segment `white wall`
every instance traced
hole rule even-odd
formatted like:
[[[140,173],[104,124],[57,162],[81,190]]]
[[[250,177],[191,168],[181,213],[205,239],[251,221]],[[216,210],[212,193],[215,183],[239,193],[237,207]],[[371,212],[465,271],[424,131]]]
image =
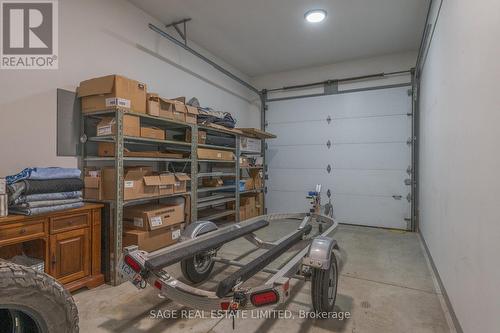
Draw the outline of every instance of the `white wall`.
[[[148,28],[147,23],[153,23],[162,28],[162,24],[125,0],[61,0],[59,4],[59,70],[0,70],[0,176],[10,174],[29,166],[76,166],[76,158],[56,157],[56,88],[74,90],[81,80],[108,74],[121,74],[147,83],[149,91],[157,92],[166,97],[197,96],[202,104],[230,112],[237,118],[239,127],[260,127],[260,112],[249,102],[257,100],[257,96],[182,49],[175,46]],[[223,64],[222,60],[214,59],[219,63]],[[235,70],[224,64],[227,69]]]
[[[461,326],[465,332],[495,333],[500,331],[500,176],[500,109],[499,79],[500,75],[500,44],[498,38],[500,27],[500,2],[496,0],[479,1],[444,1],[422,76],[421,87],[420,214],[420,228]]]
[[[267,89],[280,88],[284,86],[297,85],[334,79],[375,74],[383,72],[389,72],[407,70],[415,66],[417,53],[417,51],[385,55],[376,57],[352,60],[328,65],[270,74],[253,78],[252,81],[254,85],[260,89],[266,88]],[[346,84],[342,84],[338,89],[352,89],[380,85],[386,85],[404,83],[410,82],[410,75],[400,75],[381,79],[371,80],[360,82]],[[277,97],[284,97],[294,95],[300,95],[322,93],[323,87],[313,87],[315,88],[301,89],[300,91],[282,92],[270,94],[270,98]]]

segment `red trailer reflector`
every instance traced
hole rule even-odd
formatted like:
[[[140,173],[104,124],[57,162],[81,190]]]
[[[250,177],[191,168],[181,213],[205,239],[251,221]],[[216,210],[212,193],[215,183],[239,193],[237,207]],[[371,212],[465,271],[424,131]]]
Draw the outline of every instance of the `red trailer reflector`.
[[[220,305],[222,310],[228,310],[230,305],[230,302],[221,302]]]
[[[162,289],[162,283],[158,280],[157,279],[154,283],[154,287],[155,287],[160,290]]]
[[[251,301],[254,306],[258,307],[277,303],[279,298],[278,294],[273,290],[269,290],[261,292],[252,294],[251,297]]]
[[[285,292],[288,291],[289,287],[290,280],[289,280],[284,284],[283,285],[283,289]]]
[[[136,273],[140,273],[142,270],[142,269],[139,263],[138,263],[130,256],[126,255],[124,259],[125,263],[135,271]]]

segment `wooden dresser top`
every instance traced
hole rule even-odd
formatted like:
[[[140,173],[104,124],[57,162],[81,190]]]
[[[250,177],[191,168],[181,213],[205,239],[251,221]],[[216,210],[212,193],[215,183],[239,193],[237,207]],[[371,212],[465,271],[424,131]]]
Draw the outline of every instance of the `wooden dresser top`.
[[[92,209],[98,209],[104,207],[104,204],[90,203],[85,203],[83,207],[72,209],[64,210],[53,212],[43,214],[28,216],[22,215],[10,214],[6,217],[0,217],[0,224],[6,223],[19,222],[24,221],[28,219],[38,219],[42,218],[60,216],[87,210]]]

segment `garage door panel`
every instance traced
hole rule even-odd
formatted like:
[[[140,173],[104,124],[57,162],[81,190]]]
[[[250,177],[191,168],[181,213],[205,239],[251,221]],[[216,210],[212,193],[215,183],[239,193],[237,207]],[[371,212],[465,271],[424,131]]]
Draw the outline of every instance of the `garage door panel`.
[[[307,192],[313,189],[316,184],[322,184],[322,200],[327,201],[326,193],[328,189],[332,192],[335,216],[339,222],[364,225],[406,229],[407,225],[404,219],[408,217],[411,206],[406,197],[412,188],[405,185],[405,181],[409,176],[406,170],[411,164],[411,147],[406,143],[411,134],[411,118],[407,114],[411,112],[411,99],[407,93],[408,87],[393,88],[275,102],[270,103],[267,118],[269,125],[267,129],[279,137],[269,142],[267,157],[269,179],[267,185],[266,201],[269,212],[288,211],[306,211],[310,205],[305,198]],[[330,140],[332,145],[329,149],[325,143]],[[331,118],[330,124],[326,120],[327,116]],[[326,172],[329,165],[331,173]]]
[[[270,125],[273,124],[296,122],[296,123],[306,121],[325,121],[329,115],[333,119],[335,109],[339,109],[341,106],[341,101],[336,99],[334,100],[329,100],[323,96],[321,97],[317,97],[301,99],[287,100],[275,103],[271,103],[273,110],[266,113],[266,119]]]
[[[310,122],[291,123],[277,124],[273,126],[273,133],[278,137],[268,142],[270,147],[286,145],[317,145],[326,147],[326,142],[329,140],[333,141],[333,126],[325,121],[319,122]]]
[[[334,121],[329,124],[325,121],[318,121],[314,122],[308,121],[297,123],[285,123],[273,125],[273,133],[278,137],[270,142],[270,146],[295,145],[317,145],[326,147],[326,143],[329,139],[333,144],[360,143],[395,142],[406,142],[408,138],[408,133],[411,126],[411,119],[405,115],[403,116],[375,117],[356,119],[342,119]]]
[[[269,179],[267,186],[269,190],[302,192],[307,194],[307,191],[313,190],[316,184],[322,184],[325,193],[329,188],[332,193],[350,195],[379,196],[391,197],[395,195],[407,196],[409,189],[405,184],[405,180],[409,176],[403,171],[354,170],[335,170],[329,174],[324,170],[313,170],[305,172],[302,170],[278,169],[272,169],[268,171]]]
[[[343,94],[338,95],[340,103],[337,101],[334,116],[336,118],[345,118],[389,115],[404,114],[411,113],[411,98],[407,93],[409,87],[400,87],[378,90],[366,91]]]
[[[409,217],[409,210],[406,200],[395,200],[391,198],[381,197],[342,195],[337,195],[333,194],[332,200],[334,211],[334,217],[337,222],[351,224],[372,226],[403,229],[407,228],[405,218]],[[302,192],[284,191],[269,191],[266,196],[266,201],[269,213],[288,212],[302,212],[307,211],[310,206],[309,202],[305,197],[306,193]],[[328,199],[324,197],[322,199],[325,203]]]
[[[352,118],[391,115],[404,115],[411,112],[411,98],[407,93],[408,87],[397,87],[387,89],[349,93],[343,94],[288,100],[270,103],[273,109],[266,113],[266,119],[270,125],[274,123],[326,120],[329,115],[332,119],[345,118]]]
[[[408,130],[411,125],[411,120],[406,116],[391,116],[389,117],[376,117],[352,119],[343,119],[334,121],[331,130],[331,134],[334,144],[339,143],[358,143],[391,142],[406,142],[408,138]]]
[[[293,168],[308,169],[308,168],[325,170],[329,164],[334,169],[360,169],[365,170],[369,169],[384,170],[406,170],[408,166],[408,162],[410,155],[410,150],[406,144],[397,143],[395,144],[352,144],[336,145],[331,149],[321,146],[292,146],[270,147],[267,152],[268,163],[273,168],[279,168],[284,169]]]
[[[407,170],[410,153],[410,149],[406,143],[388,143],[380,144],[353,144],[335,145],[332,151],[334,163],[333,166],[334,169],[356,169],[399,170]]]
[[[409,217],[409,212],[408,205],[406,200],[394,200],[393,198],[381,197],[370,197],[341,195],[333,195],[334,217],[339,223],[343,223],[365,225],[403,229],[407,228],[405,218]]]

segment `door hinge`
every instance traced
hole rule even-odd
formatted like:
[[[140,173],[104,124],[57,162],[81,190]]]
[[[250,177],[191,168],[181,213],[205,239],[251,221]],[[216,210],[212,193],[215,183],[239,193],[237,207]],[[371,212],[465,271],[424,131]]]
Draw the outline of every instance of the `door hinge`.
[[[406,184],[404,185],[410,186],[414,184],[416,184],[416,182],[415,182],[410,179],[405,179],[404,183]]]
[[[392,198],[395,200],[401,200],[402,199],[402,195],[392,195]]]
[[[331,173],[332,169],[331,165],[329,163],[326,168],[326,171],[329,173]]]
[[[411,193],[408,193],[407,197],[406,195],[406,199],[410,204],[412,200],[412,196]]]

